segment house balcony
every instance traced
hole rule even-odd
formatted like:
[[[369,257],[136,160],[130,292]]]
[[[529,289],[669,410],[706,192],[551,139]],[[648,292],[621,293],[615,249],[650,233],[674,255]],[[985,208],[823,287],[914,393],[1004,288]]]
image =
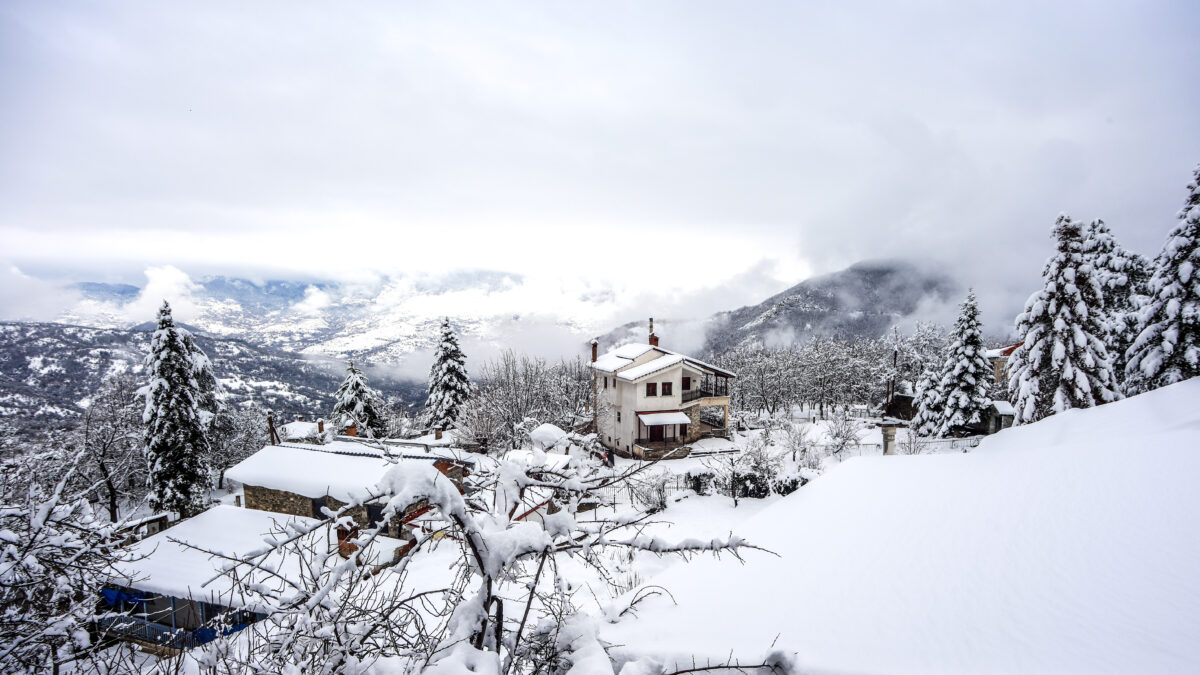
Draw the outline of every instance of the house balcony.
[[[729,397],[729,378],[710,375],[705,375],[689,389],[682,391],[682,402],[687,403],[704,398]]]

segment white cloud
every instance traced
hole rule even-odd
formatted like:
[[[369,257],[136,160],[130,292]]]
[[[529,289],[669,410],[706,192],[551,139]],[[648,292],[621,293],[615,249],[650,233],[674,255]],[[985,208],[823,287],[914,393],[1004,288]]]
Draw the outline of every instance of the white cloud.
[[[145,272],[146,282],[140,293],[132,300],[121,307],[120,311],[129,321],[136,323],[153,320],[164,300],[170,304],[175,321],[188,322],[197,317],[199,312],[197,299],[193,296],[202,289],[192,281],[188,274],[171,265],[146,268]]]
[[[78,294],[53,283],[29,276],[12,264],[4,266],[0,274],[0,320],[53,320],[62,308],[76,302],[79,298]]]

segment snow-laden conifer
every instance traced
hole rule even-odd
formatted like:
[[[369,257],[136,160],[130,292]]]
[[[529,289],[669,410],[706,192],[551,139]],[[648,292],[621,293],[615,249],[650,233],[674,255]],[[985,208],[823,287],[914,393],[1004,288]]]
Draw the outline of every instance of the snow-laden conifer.
[[[198,389],[197,404],[206,423],[210,427],[221,410],[220,398],[221,392],[219,382],[216,377],[213,365],[211,360],[199,345],[194,335],[183,329],[182,334],[184,343],[192,361],[193,373]]]
[[[915,413],[909,427],[912,431],[921,436],[936,436],[940,429],[941,414],[945,407],[945,398],[941,389],[941,379],[938,369],[932,365],[921,375],[916,386],[914,404]]]
[[[1047,262],[1043,272],[1044,287],[1029,298],[1022,313],[1017,318],[1017,332],[1024,343],[1015,349],[1009,362],[1009,393],[1016,410],[1016,424],[1029,423],[1067,409],[1094,407],[1120,398],[1112,370],[1112,363],[1104,344],[1104,305],[1099,280],[1085,253],[1082,226],[1063,214],[1058,219],[1053,230],[1058,250]]]
[[[435,354],[435,359],[431,368],[426,406],[426,423],[433,429],[449,430],[458,417],[460,407],[467,401],[471,393],[471,385],[465,366],[465,356],[459,346],[457,338],[447,318],[441,323],[441,335]]]
[[[1138,311],[1145,302],[1151,270],[1149,262],[1142,256],[1122,247],[1102,220],[1094,220],[1087,227],[1085,233],[1084,250],[1095,270],[1103,298],[1105,319],[1105,346],[1113,361],[1114,373],[1119,383],[1124,381],[1125,355],[1138,333]]]
[[[369,386],[367,378],[360,369],[355,366],[353,362],[348,362],[347,376],[335,394],[335,404],[330,418],[338,430],[354,425],[357,432],[369,437],[386,437],[387,426],[381,410],[381,395]]]
[[[937,423],[936,436],[946,436],[955,427],[978,423],[990,403],[989,388],[993,378],[991,365],[986,356],[982,336],[978,305],[974,291],[970,290],[962,305],[954,327],[949,354],[943,367],[939,387],[943,403]]]
[[[1155,260],[1153,275],[1149,283],[1149,296],[1139,315],[1140,332],[1129,349],[1126,369],[1127,385],[1131,393],[1144,392],[1200,375],[1200,165],[1195,170],[1186,202],[1179,215],[1180,222],[1171,232],[1164,247]]]
[[[202,392],[195,376],[195,361],[189,345],[191,337],[187,331],[174,325],[169,305],[165,301],[158,315],[158,323],[145,364],[150,380],[143,392],[145,400],[143,419],[145,426],[145,443],[149,465],[150,503],[155,510],[178,512],[183,518],[193,515],[205,509],[205,495],[208,485],[203,463],[208,451],[206,427],[198,405]]]

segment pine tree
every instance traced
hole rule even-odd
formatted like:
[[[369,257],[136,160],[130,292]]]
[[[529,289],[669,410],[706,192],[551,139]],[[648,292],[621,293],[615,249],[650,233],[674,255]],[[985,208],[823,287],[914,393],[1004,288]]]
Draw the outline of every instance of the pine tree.
[[[909,428],[919,436],[933,436],[937,434],[940,428],[941,413],[945,406],[945,399],[940,384],[941,380],[938,370],[931,366],[921,376],[917,383],[914,404],[916,411]]]
[[[385,437],[387,433],[386,421],[381,413],[381,395],[369,386],[366,376],[353,363],[349,361],[347,376],[335,394],[336,399],[331,418],[335,427],[340,429],[354,425],[358,431],[369,437]]]
[[[1099,280],[1085,253],[1082,226],[1064,214],[1058,218],[1053,231],[1058,250],[1047,262],[1043,272],[1044,287],[1029,298],[1022,314],[1017,317],[1017,331],[1024,343],[1014,351],[1009,362],[1009,393],[1016,410],[1016,423],[1030,423],[1066,409],[1091,407],[1119,399],[1111,360],[1104,345],[1104,306]]]
[[[425,420],[431,429],[449,430],[458,418],[459,409],[471,395],[471,385],[465,366],[465,356],[459,346],[457,338],[447,318],[441,323],[441,337],[435,353],[435,358],[430,374]]]
[[[1139,334],[1129,350],[1126,372],[1129,393],[1140,393],[1200,375],[1200,166],[1196,166],[1184,207],[1179,214],[1180,223],[1172,230],[1162,250],[1155,260],[1154,272],[1149,284],[1149,297],[1139,316]]]
[[[208,485],[202,463],[208,452],[206,429],[199,407],[202,391],[195,378],[195,364],[187,343],[191,338],[187,330],[174,326],[169,305],[165,301],[158,315],[158,325],[151,341],[151,349],[145,363],[151,381],[143,391],[146,403],[143,419],[146,425],[144,438],[149,465],[150,506],[158,511],[176,511],[182,518],[194,515],[205,509],[205,495]]]
[[[960,314],[956,321],[949,355],[943,367],[939,387],[943,404],[937,424],[936,436],[946,436],[955,427],[978,423],[991,402],[989,394],[989,385],[993,378],[991,365],[986,356],[982,336],[978,305],[974,291],[970,290],[960,309]]]
[[[1114,373],[1119,383],[1123,383],[1126,364],[1126,353],[1138,333],[1138,310],[1146,301],[1151,267],[1145,257],[1121,247],[1103,220],[1094,220],[1086,228],[1084,246],[1085,253],[1095,270],[1103,298],[1105,318],[1105,346],[1113,361]]]
[[[182,334],[185,346],[191,358],[193,366],[193,375],[199,390],[197,404],[201,411],[202,417],[206,418],[210,426],[221,411],[220,396],[220,386],[215,374],[211,360],[199,345],[195,338],[189,331],[183,330]]]

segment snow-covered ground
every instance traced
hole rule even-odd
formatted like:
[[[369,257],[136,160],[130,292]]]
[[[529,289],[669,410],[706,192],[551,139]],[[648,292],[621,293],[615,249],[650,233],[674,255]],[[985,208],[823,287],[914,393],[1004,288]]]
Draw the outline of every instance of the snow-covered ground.
[[[624,656],[657,655],[687,664],[736,658],[748,664],[777,649],[793,655],[805,672],[973,673],[988,672],[1195,672],[1200,663],[1200,492],[1193,486],[1200,469],[1200,385],[1196,379],[1097,409],[1072,411],[990,437],[971,452],[848,459],[792,495],[721,510],[703,506],[731,502],[717,497],[689,498],[671,505],[661,517],[678,520],[675,530],[731,530],[775,554],[747,551],[745,561],[706,558],[639,571],[647,583],[667,587],[675,600],[657,596],[639,606],[636,617],[604,626],[602,636]]]

